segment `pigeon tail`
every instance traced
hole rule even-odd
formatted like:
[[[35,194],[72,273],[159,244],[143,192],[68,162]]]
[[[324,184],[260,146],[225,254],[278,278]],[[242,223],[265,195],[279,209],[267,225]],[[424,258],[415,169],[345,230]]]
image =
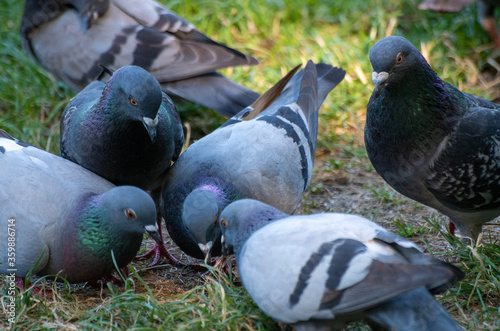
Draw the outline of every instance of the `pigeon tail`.
[[[406,293],[381,305],[366,312],[368,319],[378,325],[403,331],[416,331],[420,330],[433,331],[463,330],[457,323],[437,301],[433,297],[425,288],[420,288]]]
[[[249,120],[253,118],[265,110],[281,95],[283,91],[292,79],[297,71],[301,65],[297,65],[286,75],[254,102],[251,106],[254,109],[248,115],[241,118],[244,120]]]
[[[322,104],[326,98],[326,97],[344,78],[346,73],[344,69],[338,67],[334,67],[323,63],[317,63],[316,68],[318,80],[318,105]]]
[[[300,85],[299,94],[296,102],[299,106],[305,115],[311,139],[315,141],[317,136],[318,112],[320,108],[327,96],[343,79],[345,75],[345,70],[323,63],[314,64],[310,59],[304,69],[304,73]]]
[[[293,103],[297,103],[304,113],[308,125],[315,122],[317,118],[317,113],[329,92],[335,88],[343,79],[345,75],[345,70],[323,63],[314,64],[310,59],[305,68],[295,75],[300,65],[292,69],[289,73],[251,105],[251,112],[245,111],[241,117],[242,120],[248,120],[252,119],[264,111],[276,110],[284,105],[289,105]]]

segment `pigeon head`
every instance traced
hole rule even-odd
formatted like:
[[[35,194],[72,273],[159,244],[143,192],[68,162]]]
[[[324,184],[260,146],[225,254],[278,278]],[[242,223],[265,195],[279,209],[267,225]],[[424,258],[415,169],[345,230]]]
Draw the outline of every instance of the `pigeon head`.
[[[222,236],[222,247],[224,255],[230,254],[234,252],[237,255],[244,243],[251,235],[254,232],[273,221],[290,216],[271,206],[259,201],[251,199],[242,199],[234,202],[225,207],[220,216],[220,220],[219,225]]]
[[[197,244],[206,257],[211,251],[214,246],[219,244],[220,233],[217,224],[220,211],[223,207],[216,192],[207,187],[194,190],[186,197],[183,205],[182,216],[183,222],[192,238]]]
[[[62,274],[69,282],[80,282],[104,276],[111,273],[115,270],[114,256],[117,265],[120,269],[131,262],[141,245],[144,233],[148,234],[158,242],[162,242],[156,223],[156,207],[151,197],[144,190],[131,186],[119,186],[98,195],[91,195],[81,201],[79,207],[75,210],[74,219],[65,223],[60,235],[59,249],[54,250],[56,255],[55,261],[61,260],[58,266],[49,266],[52,274],[55,270],[63,270]]]
[[[423,56],[420,53],[409,41],[402,37],[396,36],[392,36],[379,40],[370,50],[369,57],[373,68],[372,79],[375,85],[375,96],[377,97],[384,88],[392,89],[401,87],[405,88],[403,82],[418,82],[418,80],[413,79],[415,74],[422,70],[433,72]]]
[[[139,235],[146,233],[154,239],[157,243],[163,244],[158,231],[158,227],[156,221],[156,207],[151,197],[144,191],[136,187],[130,186],[118,186],[102,194],[96,202],[91,208],[98,212],[103,212],[105,216],[102,220],[109,223],[109,228],[121,235],[125,232],[130,234]]]
[[[158,112],[161,106],[163,95],[160,84],[152,75],[145,70],[137,66],[124,66],[115,72],[108,82],[103,92],[105,99],[111,109],[116,109],[121,112],[116,115],[118,120],[121,116],[128,120],[131,118],[142,123],[147,131],[151,141],[155,141],[158,121]]]

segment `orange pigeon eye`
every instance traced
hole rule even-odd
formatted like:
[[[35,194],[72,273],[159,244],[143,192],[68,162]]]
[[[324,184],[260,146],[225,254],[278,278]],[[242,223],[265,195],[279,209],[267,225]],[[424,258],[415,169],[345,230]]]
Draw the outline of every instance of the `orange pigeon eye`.
[[[139,104],[132,98],[130,98],[130,102],[133,106],[137,106]]]
[[[227,224],[226,220],[222,220],[221,223],[224,228],[227,228]]]
[[[396,60],[396,64],[401,64],[403,61],[404,57],[402,53],[398,53]]]
[[[137,217],[135,212],[133,211],[135,210],[130,209],[126,209],[125,212],[126,217],[130,219],[135,219]]]

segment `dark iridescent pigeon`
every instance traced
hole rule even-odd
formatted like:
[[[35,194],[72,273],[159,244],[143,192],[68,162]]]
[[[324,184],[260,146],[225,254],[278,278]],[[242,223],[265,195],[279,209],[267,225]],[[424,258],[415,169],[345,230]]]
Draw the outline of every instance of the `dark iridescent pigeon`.
[[[443,291],[465,275],[452,265],[421,253],[413,243],[391,233],[362,217],[350,214],[328,213],[310,215],[290,216],[270,206],[256,200],[242,199],[227,206],[220,215],[220,228],[222,232],[222,243],[225,253],[231,253],[234,249],[239,275],[244,287],[251,297],[264,312],[277,321],[291,325],[297,330],[326,330],[341,329],[346,322],[365,319],[375,330],[424,331],[463,330],[432,296]]]
[[[132,260],[139,249],[143,238],[143,234],[147,233],[160,243],[161,240],[156,222],[156,212],[154,203],[150,196],[144,191],[132,186],[115,186],[106,180],[74,163],[14,139],[0,129],[0,173],[3,179],[0,188],[0,228],[0,273],[9,275],[13,272],[18,277],[24,278],[41,258],[33,274],[42,275],[59,274],[71,282],[81,282],[98,279],[111,273],[115,270],[112,258],[113,253],[119,268],[124,267]],[[14,241],[15,251],[15,259],[9,259],[7,245]]]
[[[126,66],[116,71],[107,83],[93,82],[76,96],[67,106],[61,118],[61,128],[60,148],[62,156],[82,166],[107,179],[116,185],[133,185],[152,192],[154,200],[158,203],[162,179],[172,162],[176,160],[182,148],[183,142],[182,124],[173,102],[161,89],[159,84],[151,74],[138,66]],[[174,263],[178,262],[166,252],[162,252]]]
[[[482,224],[500,215],[500,106],[470,94],[464,93],[439,78],[416,48],[404,38],[395,36],[385,38],[376,43],[370,51],[370,59],[374,71],[372,75],[375,88],[368,104],[365,131],[365,142],[369,158],[377,172],[396,190],[410,198],[434,208],[449,217],[463,235],[472,235],[475,239],[481,231]]]
[[[218,229],[215,224],[219,214],[226,205],[232,201],[247,197],[264,201],[290,214],[295,210],[310,179],[312,173],[316,141],[319,109],[327,95],[344,77],[346,71],[323,63],[315,64],[309,61],[305,69],[293,76],[297,68],[292,71],[251,106],[243,110],[217,130],[192,144],[179,158],[169,172],[162,194],[162,214],[171,237],[182,250],[193,257],[202,258],[212,249],[212,255],[220,255],[220,240],[216,240]]]
[[[257,99],[259,95],[252,91],[215,72],[219,69],[234,66],[259,64],[256,59],[214,41],[200,32],[190,23],[151,0],[26,0],[25,7],[20,29],[23,47],[31,56],[58,79],[64,82],[77,92],[96,79],[103,78],[101,65],[116,69],[128,65],[138,65],[149,71],[161,84],[165,92],[211,108],[228,117],[232,116]]]

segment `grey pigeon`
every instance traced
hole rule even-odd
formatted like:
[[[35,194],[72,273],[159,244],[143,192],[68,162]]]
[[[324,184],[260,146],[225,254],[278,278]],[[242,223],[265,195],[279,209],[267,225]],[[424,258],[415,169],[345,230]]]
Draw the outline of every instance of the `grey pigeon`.
[[[81,282],[98,279],[111,273],[115,270],[112,258],[112,252],[119,268],[124,267],[132,260],[139,249],[143,238],[143,234],[147,233],[157,241],[161,242],[156,222],[156,212],[154,202],[147,193],[133,186],[117,186],[74,163],[14,139],[1,129],[0,134],[0,173],[2,177],[0,188],[0,227],[5,230],[0,231],[0,273],[9,275],[14,272],[17,277],[24,278],[40,259],[33,273],[39,275],[61,275],[71,282]],[[8,245],[14,241],[15,259],[8,255]]]
[[[245,289],[261,309],[276,321],[292,325],[297,330],[324,330],[341,329],[346,322],[365,319],[375,330],[428,331],[462,330],[459,326],[432,295],[443,291],[465,275],[452,265],[421,253],[413,243],[389,232],[367,219],[351,214],[327,213],[310,215],[290,216],[270,206],[256,200],[242,199],[227,206],[220,215],[220,228],[223,234],[222,239],[225,252],[235,254],[239,275]]]
[[[203,258],[209,251],[214,256],[220,255],[220,241],[217,237],[218,228],[215,223],[222,209],[232,201],[243,198],[252,198],[264,201],[290,214],[295,210],[308,184],[312,174],[317,133],[318,112],[327,94],[341,82],[345,74],[344,70],[322,63],[315,64],[310,60],[304,69],[293,76],[298,67],[290,72],[285,78],[264,94],[251,106],[243,110],[215,131],[192,144],[179,158],[169,171],[162,194],[161,211],[171,238],[185,253],[197,258]]]
[[[449,217],[463,235],[477,237],[481,231],[482,224],[500,215],[500,105],[460,91],[450,84],[441,80],[414,46],[402,37],[392,36],[380,40],[370,49],[370,59],[374,71],[372,75],[375,87],[368,104],[365,131],[365,143],[368,155],[375,169],[395,190],[412,199],[434,208]]]
[[[153,0],[26,0],[23,16],[20,27],[23,49],[28,53],[42,66],[77,92],[96,79],[106,79],[101,66],[117,69],[127,65],[137,65],[149,71],[161,84],[165,92],[205,106],[215,110],[228,117],[232,116],[257,99],[258,94],[215,72],[219,69],[234,66],[259,64],[255,58],[216,42],[197,30],[193,25]]]
[[[183,143],[183,133],[181,120],[171,99],[162,92],[160,85],[152,75],[138,66],[126,66],[117,70],[106,84],[98,81],[92,83],[79,93],[67,106],[61,118],[60,150],[63,157],[76,163],[107,179],[116,185],[133,185],[152,192],[154,200],[158,203],[162,180],[172,161],[176,160],[181,151]],[[164,254],[173,264],[178,262],[166,251],[155,245],[154,254]],[[161,223],[161,216],[157,222]]]

